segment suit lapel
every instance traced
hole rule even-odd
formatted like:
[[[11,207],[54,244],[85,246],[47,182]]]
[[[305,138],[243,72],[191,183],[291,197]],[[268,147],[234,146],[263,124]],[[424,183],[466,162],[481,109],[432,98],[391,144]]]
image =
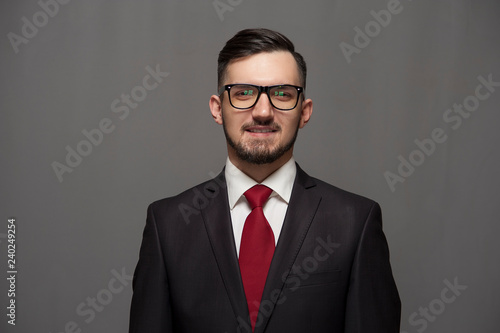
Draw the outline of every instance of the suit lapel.
[[[288,209],[269,271],[263,294],[262,301],[271,300],[271,294],[277,290],[281,291],[284,285],[284,281],[289,273],[302,245],[311,223],[321,200],[321,196],[314,191],[315,181],[310,177],[297,165],[297,173]],[[223,170],[216,178],[215,182],[219,189],[217,196],[215,196],[216,190],[211,186],[204,189],[213,192],[215,197],[206,208],[202,209],[202,215],[206,229],[215,258],[236,318],[239,324],[249,327],[250,323],[244,288],[242,282],[234,240],[234,235],[231,222],[225,179]],[[261,325],[257,326],[254,333],[264,332],[274,307],[274,303],[272,308],[263,319]]]
[[[216,178],[214,182],[219,190],[217,195],[215,190],[210,187],[205,187],[207,191],[214,192],[214,197],[206,208],[202,210],[202,215],[206,229],[215,258],[236,318],[239,322],[243,321],[250,325],[248,318],[248,311],[244,289],[239,268],[237,254],[235,246],[234,237],[229,209],[228,199],[226,187],[226,183],[223,170]]]
[[[272,295],[282,290],[286,279],[298,254],[321,200],[321,196],[314,190],[315,184],[314,180],[310,177],[297,165],[297,174],[289,204],[284,222],[269,271],[261,303],[261,310],[264,301],[272,301]],[[262,324],[255,328],[255,333],[264,332],[275,305],[273,303],[271,310],[265,309]],[[270,303],[266,302],[268,307]]]

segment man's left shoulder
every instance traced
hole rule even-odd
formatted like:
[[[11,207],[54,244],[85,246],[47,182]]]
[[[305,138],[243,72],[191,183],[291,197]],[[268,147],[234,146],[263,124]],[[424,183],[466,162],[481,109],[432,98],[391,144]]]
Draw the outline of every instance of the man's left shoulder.
[[[365,214],[373,210],[380,210],[380,206],[376,201],[364,196],[338,187],[320,179],[310,176],[302,170],[298,169],[301,179],[303,176],[303,182],[308,185],[309,188],[321,196],[322,205],[334,209],[338,209],[346,211],[359,212],[357,213]]]
[[[343,221],[343,223],[348,223],[353,230],[362,230],[366,221],[378,221],[381,226],[382,218],[382,213],[380,205],[375,201],[366,197],[343,189],[316,178],[311,177],[315,184],[314,188],[321,197],[320,205],[318,208],[317,214],[325,216],[336,217],[335,221]]]
[[[338,200],[340,199],[345,200],[351,202],[357,202],[369,205],[377,204],[374,200],[359,194],[340,188],[325,181],[321,180],[317,178],[311,177],[314,181],[319,191],[321,192],[323,196]]]

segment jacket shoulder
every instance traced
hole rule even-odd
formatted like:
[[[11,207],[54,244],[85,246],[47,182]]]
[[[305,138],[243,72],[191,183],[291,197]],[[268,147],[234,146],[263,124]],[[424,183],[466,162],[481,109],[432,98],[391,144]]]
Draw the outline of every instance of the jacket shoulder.
[[[343,202],[348,202],[355,203],[361,205],[365,205],[369,206],[378,205],[377,202],[369,198],[346,190],[338,187],[316,178],[311,177],[317,185],[318,189],[326,199],[340,200]]]
[[[215,199],[219,199],[227,197],[225,180],[222,171],[222,173],[215,177],[185,190],[179,194],[154,201],[149,205],[148,210],[160,215],[181,218],[186,218],[186,216],[197,215],[203,209],[213,202]]]
[[[313,189],[319,193],[325,201],[332,200],[337,203],[344,204],[353,204],[371,207],[378,204],[373,200],[363,196],[340,188],[317,178],[313,177],[308,174],[296,163],[297,171],[296,182],[306,189]]]
[[[329,216],[337,216],[342,221],[349,224],[352,228],[356,225],[355,229],[360,228],[360,232],[364,228],[365,224],[368,220],[375,220],[378,224],[382,225],[382,213],[380,205],[375,201],[366,197],[340,188],[318,179],[314,178],[313,179],[316,184],[316,189],[321,196],[320,213]]]

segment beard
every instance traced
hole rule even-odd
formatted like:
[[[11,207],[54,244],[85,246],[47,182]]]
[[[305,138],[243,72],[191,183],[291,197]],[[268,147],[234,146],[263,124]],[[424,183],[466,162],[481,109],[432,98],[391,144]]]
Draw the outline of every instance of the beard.
[[[287,142],[280,144],[273,149],[269,148],[270,144],[267,139],[251,139],[246,142],[235,142],[230,136],[226,128],[224,118],[223,120],[223,128],[226,139],[228,143],[234,150],[238,158],[243,161],[253,164],[261,165],[262,164],[270,164],[277,160],[292,148],[298,135],[299,126],[300,120],[297,124],[293,137]],[[267,122],[254,122],[250,124],[246,124],[242,126],[241,130],[244,131],[244,129],[253,126],[270,126],[280,131],[282,127],[272,121]]]

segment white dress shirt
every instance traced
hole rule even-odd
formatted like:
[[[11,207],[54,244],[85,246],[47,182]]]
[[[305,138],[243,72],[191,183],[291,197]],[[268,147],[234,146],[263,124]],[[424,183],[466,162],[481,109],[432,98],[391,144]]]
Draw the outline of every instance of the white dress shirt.
[[[268,200],[263,207],[263,212],[273,231],[276,245],[281,231],[291,195],[292,189],[296,174],[296,165],[293,156],[288,162],[265,179],[261,184],[267,186],[273,190]],[[249,189],[258,183],[240,170],[227,158],[225,170],[225,177],[227,185],[228,197],[236,248],[239,257],[240,244],[245,221],[251,210],[250,206],[244,194]]]

